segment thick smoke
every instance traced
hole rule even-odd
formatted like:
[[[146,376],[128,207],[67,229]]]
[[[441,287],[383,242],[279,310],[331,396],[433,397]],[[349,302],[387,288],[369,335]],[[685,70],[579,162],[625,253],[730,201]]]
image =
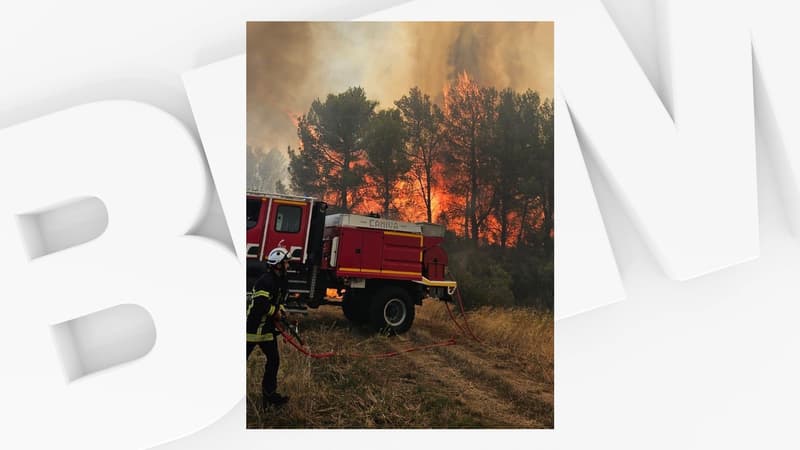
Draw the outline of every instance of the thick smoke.
[[[528,23],[520,22],[502,23],[474,22],[470,23],[414,23],[408,25],[408,37],[414,41],[413,50],[409,60],[413,67],[411,76],[422,89],[439,100],[444,86],[464,70],[480,84],[501,89],[509,87],[518,90],[534,89],[545,97],[553,97],[553,23]]]
[[[313,84],[320,83],[317,88],[321,90],[323,81],[319,76],[319,72],[309,65],[315,45],[314,32],[320,25],[305,23],[278,22],[280,23],[249,23],[247,29],[247,141],[248,145],[266,152],[273,148],[285,150],[286,146],[296,141],[297,137],[295,126],[291,116],[300,112],[299,105],[308,104],[313,100]]]
[[[369,98],[379,100],[379,108],[391,107],[396,100],[414,86],[418,86],[436,101],[441,101],[444,86],[465,70],[482,85],[520,90],[533,89],[543,96],[553,98],[553,23],[502,22],[445,23],[433,22],[399,23],[366,23],[362,22],[320,23],[262,22],[248,24],[247,37],[247,144],[266,151],[272,148],[285,149],[287,145],[297,146],[296,130],[292,117],[306,112],[314,99],[342,91],[351,86],[363,86]]]

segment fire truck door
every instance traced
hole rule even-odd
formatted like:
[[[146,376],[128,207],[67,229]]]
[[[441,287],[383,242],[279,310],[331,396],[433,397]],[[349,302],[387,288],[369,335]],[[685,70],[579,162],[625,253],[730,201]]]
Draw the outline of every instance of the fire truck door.
[[[267,198],[251,197],[247,197],[247,232],[246,236],[247,244],[247,258],[252,259],[260,258],[261,252],[261,243],[265,225],[265,218],[269,200]]]
[[[267,233],[265,249],[265,256],[273,248],[281,244],[288,249],[292,259],[302,259],[309,219],[309,204],[304,202],[275,199],[270,210],[270,217],[267,223]]]

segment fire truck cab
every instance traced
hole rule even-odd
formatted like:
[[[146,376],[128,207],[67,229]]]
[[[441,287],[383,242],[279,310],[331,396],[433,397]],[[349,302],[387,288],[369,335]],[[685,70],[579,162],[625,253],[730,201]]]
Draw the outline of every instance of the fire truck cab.
[[[340,305],[346,317],[355,323],[369,325],[374,329],[400,333],[409,329],[414,319],[415,305],[421,305],[424,298],[450,300],[457,283],[446,279],[447,255],[441,245],[444,239],[444,227],[435,224],[403,222],[353,214],[326,215],[327,204],[312,198],[253,192],[247,192],[247,278],[249,291],[257,278],[267,270],[265,259],[271,249],[281,245],[290,253],[289,290],[292,302],[303,308],[331,304]],[[337,299],[325,296],[328,289],[336,289]]]
[[[315,210],[319,220],[324,220],[324,216],[327,205],[322,202],[316,202],[312,198],[270,194],[262,194],[248,193],[247,200],[247,254],[248,262],[256,261],[262,263],[269,251],[280,244],[288,249],[292,261],[303,263],[307,261],[309,254],[309,242],[314,243],[311,234],[312,228],[310,224]],[[257,269],[260,265],[248,264],[248,268]],[[321,238],[321,228],[320,235],[314,237]]]

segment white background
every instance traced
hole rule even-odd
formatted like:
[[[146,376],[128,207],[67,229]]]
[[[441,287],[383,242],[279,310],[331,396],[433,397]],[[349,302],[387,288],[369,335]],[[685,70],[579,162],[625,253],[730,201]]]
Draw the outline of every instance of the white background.
[[[557,253],[557,268],[561,277],[555,304],[581,311],[626,298],[616,303],[557,321],[556,335],[556,431],[474,432],[244,431],[244,408],[242,403],[210,427],[161,448],[343,447],[354,439],[361,447],[404,448],[430,441],[436,445],[481,448],[499,446],[549,448],[797,448],[799,443],[793,430],[798,414],[800,366],[797,361],[799,294],[800,245],[791,232],[795,186],[779,175],[785,168],[780,157],[797,153],[789,127],[768,131],[758,119],[752,166],[758,183],[741,189],[757,199],[757,212],[743,209],[741,221],[757,223],[756,236],[741,236],[758,244],[757,258],[732,258],[733,265],[686,281],[674,281],[665,276],[665,257],[654,257],[644,235],[652,232],[631,219],[631,210],[602,166],[604,148],[593,148],[588,165],[592,185],[578,164],[560,165],[556,172],[558,188],[593,187],[603,217],[601,223],[591,196],[576,194],[581,206],[559,204],[559,209],[573,207],[573,221],[583,218],[592,230],[607,230],[613,255],[601,233],[591,232],[584,261],[575,260],[575,253]],[[132,99],[150,103],[176,116],[206,143],[203,128],[198,134],[181,76],[189,70],[244,52],[244,20],[287,19],[351,19],[399,2],[328,2],[321,7],[313,2],[270,3],[254,2],[145,2],[130,3],[38,1],[0,6],[0,129],[74,105],[105,99]],[[386,20],[421,19],[555,19],[558,43],[559,15],[574,3],[606,10],[662,101],[666,98],[663,82],[670,67],[663,63],[665,49],[652,30],[664,21],[664,2],[612,1],[600,2],[532,2],[519,9],[512,2],[409,4],[374,17]],[[749,16],[758,61],[789,76],[798,73],[794,58],[791,8],[778,3],[754,7]],[[227,241],[222,212],[212,194],[207,213],[200,218],[193,232]],[[718,15],[708,21],[708,33],[714,33],[715,24],[736,19],[724,2],[716,4]],[[704,180],[712,185],[728,164],[723,158]],[[209,153],[216,184],[237,182],[221,175]],[[777,119],[783,126],[796,120],[790,107]],[[772,101],[795,98],[793,92],[777,91]],[[564,286],[583,285],[564,299]],[[4,299],[3,314],[13,313],[13,304]],[[738,228],[737,221],[719,231],[720,235]],[[238,207],[222,201],[227,216]],[[646,126],[633,120],[621,129]],[[594,31],[588,27],[582,39],[592,40]],[[703,217],[683,217],[677,210],[675,216],[689,222]],[[597,281],[592,267],[608,275]],[[676,186],[684,181],[680,173],[673,174]],[[64,442],[65,447],[82,447],[80,442]],[[566,138],[558,134],[557,153]],[[632,94],[623,90],[614,93],[622,98]],[[776,77],[770,87],[784,86]]]

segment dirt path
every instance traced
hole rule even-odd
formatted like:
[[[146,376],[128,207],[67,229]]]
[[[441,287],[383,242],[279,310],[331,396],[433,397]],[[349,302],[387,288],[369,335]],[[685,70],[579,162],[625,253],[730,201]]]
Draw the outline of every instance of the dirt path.
[[[465,405],[498,420],[501,427],[541,428],[552,427],[553,395],[552,385],[535,381],[525,372],[514,368],[519,365],[519,357],[510,352],[497,351],[486,344],[482,345],[462,336],[457,336],[457,345],[434,348],[428,351],[415,354],[411,359],[431,377],[440,379],[463,393]],[[412,342],[417,345],[438,341],[454,335],[450,330],[426,324],[427,326],[419,326],[409,333],[407,346]]]
[[[544,425],[520,413],[514,402],[504,394],[492,380],[477,376],[469,366],[453,357],[455,345],[411,354],[406,358],[419,374],[418,382],[445,391],[466,408],[486,421],[488,426],[502,428],[542,428]],[[433,339],[425,339],[415,343],[416,339],[411,339],[407,342],[391,344],[393,349],[405,348],[412,343],[423,344]]]

